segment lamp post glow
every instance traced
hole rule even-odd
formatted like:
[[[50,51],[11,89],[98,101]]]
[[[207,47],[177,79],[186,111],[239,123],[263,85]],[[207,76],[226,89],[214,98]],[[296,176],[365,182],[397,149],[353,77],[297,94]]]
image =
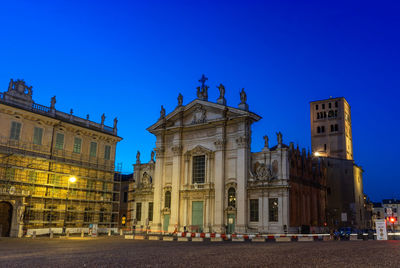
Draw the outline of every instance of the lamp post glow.
[[[69,191],[70,183],[75,183],[77,179],[76,178],[75,176],[71,176],[70,178],[69,176],[68,183],[66,196],[65,209],[63,225],[63,234],[65,234],[66,228],[66,223],[67,211],[68,199],[69,195]]]

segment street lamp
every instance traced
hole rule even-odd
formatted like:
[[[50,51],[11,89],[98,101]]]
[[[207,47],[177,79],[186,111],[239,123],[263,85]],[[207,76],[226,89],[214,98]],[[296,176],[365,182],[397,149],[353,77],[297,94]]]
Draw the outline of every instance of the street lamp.
[[[66,228],[66,223],[67,211],[67,207],[69,195],[69,191],[70,183],[75,183],[77,179],[76,178],[75,176],[71,176],[70,178],[69,176],[68,183],[66,197],[65,205],[65,209],[63,225],[63,234],[65,234]]]

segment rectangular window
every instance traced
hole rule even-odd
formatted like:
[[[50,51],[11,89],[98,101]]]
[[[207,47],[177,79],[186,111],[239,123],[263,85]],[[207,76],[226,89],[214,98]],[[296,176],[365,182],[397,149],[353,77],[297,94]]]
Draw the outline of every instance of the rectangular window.
[[[20,139],[21,123],[16,122],[12,122],[11,126],[10,139],[14,140],[18,140]]]
[[[258,199],[250,199],[250,221],[253,222],[258,222],[259,220],[259,206]]]
[[[193,183],[204,183],[205,181],[205,156],[203,155],[201,156],[194,156],[193,159],[193,169],[192,173],[193,179]]]
[[[335,131],[338,131],[338,124],[335,124]]]
[[[325,104],[322,104],[322,109],[325,109]]]
[[[149,202],[148,213],[148,220],[151,221],[153,220],[153,202]]]
[[[278,222],[278,198],[269,198],[269,221],[272,222]]]
[[[325,127],[323,126],[321,126],[321,133],[324,133],[325,131]]]
[[[329,103],[329,108],[331,108],[331,103]]]
[[[334,132],[334,125],[331,125],[331,132]]]
[[[60,133],[57,133],[56,136],[56,141],[55,148],[61,150],[64,148],[64,134]]]
[[[41,128],[35,127],[34,129],[33,144],[38,145],[42,145],[42,143],[43,129]]]
[[[141,210],[142,206],[141,206],[142,204],[141,203],[137,203],[136,206],[136,219],[137,221],[141,221]]]
[[[111,152],[111,146],[107,145],[105,145],[104,159],[106,160],[110,160]]]
[[[338,107],[338,102],[336,100],[335,105],[335,107]]]
[[[319,106],[318,108],[318,104],[316,104],[315,109],[318,110]]]
[[[128,192],[124,192],[123,198],[123,202],[126,203],[127,203],[128,199]]]
[[[90,145],[90,156],[92,157],[96,157],[97,153],[97,143],[95,142],[91,142]]]
[[[80,138],[75,137],[74,139],[74,143],[73,152],[76,153],[81,153],[82,139]]]
[[[324,145],[324,151],[328,150],[327,149],[327,145],[325,143]]]

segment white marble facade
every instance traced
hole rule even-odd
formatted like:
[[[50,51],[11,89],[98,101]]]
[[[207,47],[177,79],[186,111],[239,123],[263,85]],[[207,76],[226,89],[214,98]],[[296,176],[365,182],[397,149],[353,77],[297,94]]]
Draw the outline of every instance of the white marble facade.
[[[225,90],[221,84],[219,88],[221,94],[216,104],[208,101],[207,88],[203,83],[198,89],[198,98],[182,106],[182,95],[178,96],[178,106],[168,115],[162,107],[159,120],[147,129],[156,136],[156,161],[152,159],[149,163],[141,164],[139,154],[135,167],[134,201],[131,205],[133,222],[136,227],[148,225],[153,232],[190,231],[244,233],[248,232],[281,233],[287,227],[289,219],[288,164],[288,148],[282,144],[282,134],[278,134],[278,145],[270,149],[266,138],[266,147],[260,152],[251,154],[251,125],[262,118],[249,111],[244,90],[240,94],[241,102],[237,108],[227,106],[224,96]],[[269,207],[272,203],[275,207],[272,213]],[[152,216],[148,208],[152,202]]]

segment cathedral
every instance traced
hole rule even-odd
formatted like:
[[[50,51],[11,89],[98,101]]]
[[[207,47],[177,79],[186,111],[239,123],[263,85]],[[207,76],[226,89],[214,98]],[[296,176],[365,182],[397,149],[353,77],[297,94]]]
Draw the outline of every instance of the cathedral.
[[[240,91],[240,102],[238,107],[226,106],[225,88],[222,84],[217,87],[220,93],[219,98],[214,102],[208,100],[207,78],[203,75],[197,88],[197,98],[183,106],[183,96],[179,94],[176,108],[167,115],[162,105],[159,119],[146,130],[156,136],[156,146],[149,162],[141,162],[139,151],[134,166],[134,180],[130,186],[130,198],[128,221],[132,227],[149,229],[155,233],[170,233],[179,231],[230,233],[295,233],[322,228],[326,222],[326,168],[322,162],[292,143],[284,144],[282,135],[279,131],[276,136],[276,145],[270,147],[268,136],[264,137],[264,148],[258,152],[251,152],[251,125],[260,120],[260,116],[250,111],[245,90]]]

